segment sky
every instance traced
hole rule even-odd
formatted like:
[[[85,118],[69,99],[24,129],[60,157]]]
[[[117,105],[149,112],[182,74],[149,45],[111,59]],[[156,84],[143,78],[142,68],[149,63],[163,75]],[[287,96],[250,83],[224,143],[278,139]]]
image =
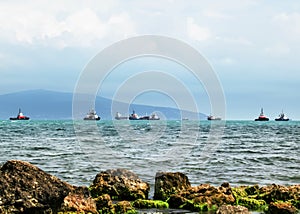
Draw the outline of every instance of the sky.
[[[167,0],[157,1],[135,0],[124,1],[118,0],[68,0],[62,1],[54,0],[29,0],[25,2],[18,0],[0,0],[0,95],[25,90],[42,89],[67,92],[73,92],[81,73],[93,57],[104,49],[121,40],[142,35],[159,35],[174,38],[186,43],[201,53],[209,63],[218,77],[224,93],[226,104],[226,119],[253,119],[259,115],[262,106],[266,114],[273,120],[283,109],[291,119],[300,119],[300,71],[300,2],[289,0],[285,1],[239,0],[220,1],[182,0]],[[118,70],[128,74],[134,69],[142,71],[155,70],[173,70],[187,72],[172,63],[146,59],[141,61],[137,60],[117,68],[115,74],[104,83],[100,94],[104,96],[112,96],[110,89],[115,81],[122,83]],[[194,80],[188,78],[184,81],[193,95],[200,93],[200,99],[195,102],[202,107],[204,113],[209,114],[209,101],[204,88],[193,87]],[[149,94],[143,97],[138,93],[135,99],[139,102],[151,99]],[[157,99],[155,104],[167,105],[174,101],[170,97],[170,102],[162,102],[168,100]],[[181,93],[174,87],[174,93]],[[155,65],[149,66],[152,61]]]

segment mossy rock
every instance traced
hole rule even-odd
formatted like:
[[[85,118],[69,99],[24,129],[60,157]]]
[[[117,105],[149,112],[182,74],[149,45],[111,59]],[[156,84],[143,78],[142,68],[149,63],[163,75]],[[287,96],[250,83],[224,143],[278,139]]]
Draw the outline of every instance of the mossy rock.
[[[257,185],[253,185],[255,186],[249,186],[245,187],[244,191],[248,194],[246,195],[257,195],[259,192],[259,186]]]
[[[243,197],[239,198],[236,202],[237,205],[240,205],[246,207],[251,210],[264,210],[266,208],[267,204],[264,200],[259,200],[251,198]]]
[[[137,175],[128,170],[122,169],[116,169],[114,170],[108,170],[98,173],[89,189],[93,198],[96,198],[104,194],[110,195],[113,200],[129,200],[144,199],[148,199],[148,196],[150,188],[149,184],[139,179]]]
[[[170,208],[174,208],[177,209],[181,207],[181,206],[185,204],[188,199],[185,198],[179,195],[171,195],[169,199],[167,201],[170,207]]]
[[[298,200],[297,197],[298,193],[300,190],[300,188],[296,186],[292,186],[290,187],[273,184],[271,185],[260,188],[259,193],[256,199],[261,199],[265,201],[266,201],[267,204],[270,204],[271,202],[282,201],[287,201],[295,199]]]
[[[235,198],[236,196],[236,198],[243,197],[248,197],[248,194],[245,189],[248,187],[242,186],[240,187],[234,187],[232,188],[232,192]]]
[[[300,209],[300,200],[291,200],[291,204],[297,208],[298,209]]]
[[[154,198],[154,199],[158,200],[167,201],[169,197],[173,194],[176,194],[191,187],[191,185],[188,178],[185,174],[178,172],[173,173],[171,172],[160,172],[156,173],[155,181]]]
[[[258,199],[259,189],[258,185],[254,185],[256,186],[244,186],[233,188],[232,187],[232,191],[236,201],[235,203],[236,205],[240,205],[246,207],[251,210],[265,210],[267,206],[267,205],[266,201]]]
[[[297,208],[293,206],[290,202],[286,202],[278,201],[276,202],[271,202],[267,211],[266,212],[266,213],[271,214],[294,214],[298,213],[298,212]]]
[[[115,213],[114,206],[112,201],[109,195],[108,194],[104,194],[104,195],[97,197],[99,198],[94,199],[96,203],[97,208],[99,213],[104,214],[111,214]]]
[[[115,213],[119,214],[123,213],[128,214],[137,214],[138,212],[134,209],[129,201],[120,201],[114,205],[115,211]]]
[[[247,188],[243,186],[239,187],[232,188],[232,192],[235,198],[246,197],[248,196],[248,193],[244,190]]]
[[[215,205],[210,205],[207,203],[196,203],[192,200],[187,200],[185,203],[178,207],[181,209],[184,209],[196,212],[203,212],[212,211],[216,211],[218,207]]]
[[[131,204],[136,208],[148,208],[146,209],[155,208],[162,209],[169,208],[169,204],[166,202],[159,200],[145,200],[139,199],[135,201]]]

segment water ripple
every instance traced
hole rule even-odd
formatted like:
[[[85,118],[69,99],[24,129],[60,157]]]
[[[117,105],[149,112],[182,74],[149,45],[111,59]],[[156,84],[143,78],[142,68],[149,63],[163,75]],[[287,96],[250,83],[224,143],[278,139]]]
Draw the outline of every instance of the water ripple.
[[[97,133],[91,130],[92,126],[85,122],[80,131],[75,134],[72,121],[40,121],[18,122],[2,121],[0,128],[0,164],[13,158],[31,162],[44,170],[57,176],[75,185],[89,185],[99,171],[111,168],[124,168],[132,170],[153,186],[155,173],[159,171],[180,171],[187,174],[192,184],[209,183],[217,185],[227,181],[234,185],[260,184],[264,185],[274,183],[290,185],[300,183],[300,146],[300,122],[294,121],[283,123],[270,122],[266,123],[257,123],[250,121],[230,121],[226,123],[225,131],[220,143],[207,162],[202,162],[202,157],[209,143],[208,138],[210,130],[210,121],[185,121],[185,131],[179,121],[159,121],[152,123],[141,121],[129,123],[120,122],[116,124],[111,121],[102,121],[97,124],[98,128]],[[81,136],[80,141],[76,134]]]

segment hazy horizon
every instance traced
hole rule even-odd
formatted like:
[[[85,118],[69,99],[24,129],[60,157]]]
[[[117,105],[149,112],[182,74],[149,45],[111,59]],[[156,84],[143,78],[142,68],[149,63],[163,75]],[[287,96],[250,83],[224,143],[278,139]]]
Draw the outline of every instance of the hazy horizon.
[[[121,40],[142,35],[159,35],[177,39],[189,45],[201,53],[213,69],[223,89],[226,103],[226,118],[251,120],[258,116],[262,106],[270,119],[278,115],[282,110],[293,120],[300,119],[300,95],[296,92],[300,91],[300,60],[300,2],[288,1],[267,2],[255,0],[235,1],[216,1],[212,2],[191,0],[187,2],[176,0],[154,2],[136,0],[125,2],[119,0],[103,1],[70,1],[59,2],[46,0],[38,1],[29,0],[26,4],[17,0],[0,2],[0,61],[0,94],[39,89],[73,93],[80,76],[88,64],[99,52]],[[205,85],[188,75],[188,70],[179,64],[160,58],[141,57],[119,65],[109,74],[98,92],[101,97],[113,98],[117,88],[141,72],[162,71],[172,75],[183,83],[193,97],[201,112],[207,113],[211,112],[211,105]],[[175,102],[174,97],[180,97],[182,92],[178,87],[162,82],[170,87],[170,93],[160,94],[144,92],[135,95],[132,100],[139,103],[155,103],[155,105],[170,105]],[[148,80],[140,79],[139,84],[144,85]],[[133,83],[131,90],[135,88]]]

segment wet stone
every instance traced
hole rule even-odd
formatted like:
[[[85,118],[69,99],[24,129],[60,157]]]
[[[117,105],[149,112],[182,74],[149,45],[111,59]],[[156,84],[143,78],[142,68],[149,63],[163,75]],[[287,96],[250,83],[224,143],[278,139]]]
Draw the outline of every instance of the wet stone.
[[[108,170],[97,174],[90,188],[93,197],[98,197],[104,194],[108,194],[114,200],[129,200],[144,199],[148,199],[149,189],[150,191],[150,186],[148,183],[144,182],[136,175],[132,172],[128,170],[124,169],[116,169],[114,170]]]

